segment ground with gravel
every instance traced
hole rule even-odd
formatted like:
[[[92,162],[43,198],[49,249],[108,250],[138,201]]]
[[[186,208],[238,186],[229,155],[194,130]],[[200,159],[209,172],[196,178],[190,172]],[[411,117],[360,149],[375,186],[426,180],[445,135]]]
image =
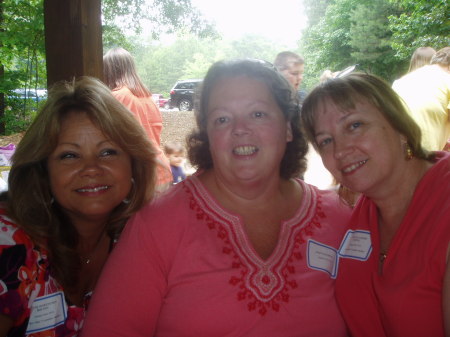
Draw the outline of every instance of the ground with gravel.
[[[186,142],[185,141],[186,137],[196,125],[193,111],[179,111],[176,109],[174,110],[161,110],[163,121],[163,129],[162,133],[161,140],[162,145],[168,141],[173,142],[180,142],[185,146]]]

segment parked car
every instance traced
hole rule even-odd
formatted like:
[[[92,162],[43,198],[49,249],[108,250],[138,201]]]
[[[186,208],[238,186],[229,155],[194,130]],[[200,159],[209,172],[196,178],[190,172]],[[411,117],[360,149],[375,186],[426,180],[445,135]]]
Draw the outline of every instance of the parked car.
[[[47,90],[45,89],[25,89],[21,88],[23,89],[15,89],[12,91],[12,95],[18,98],[23,99],[30,99],[36,102],[39,101],[45,100],[47,97]]]
[[[164,98],[162,94],[152,94],[152,98],[156,105],[160,108],[169,109],[169,99]]]
[[[169,102],[170,108],[177,107],[181,111],[189,111],[193,109],[194,96],[195,90],[202,80],[200,79],[191,79],[189,80],[181,80],[177,81],[173,88],[171,89],[170,94],[170,98]]]

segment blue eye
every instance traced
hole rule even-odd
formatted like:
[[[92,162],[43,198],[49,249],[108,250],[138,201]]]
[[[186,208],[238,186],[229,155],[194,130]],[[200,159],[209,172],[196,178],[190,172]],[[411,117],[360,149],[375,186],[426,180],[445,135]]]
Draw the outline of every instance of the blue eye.
[[[319,148],[323,148],[325,146],[331,143],[332,141],[332,139],[330,138],[326,138],[319,141],[316,141]]]
[[[355,122],[350,125],[350,129],[355,129],[361,126],[363,124],[360,122]]]

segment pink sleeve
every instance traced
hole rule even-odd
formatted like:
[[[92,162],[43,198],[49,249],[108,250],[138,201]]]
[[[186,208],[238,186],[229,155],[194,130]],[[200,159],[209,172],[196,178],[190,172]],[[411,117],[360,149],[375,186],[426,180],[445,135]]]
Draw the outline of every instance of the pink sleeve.
[[[88,312],[82,334],[83,337],[113,336],[124,336],[128,337],[141,336],[153,336],[166,286],[165,268],[150,233],[147,219],[151,219],[146,212],[141,211],[129,221],[118,243],[107,262],[95,290]]]

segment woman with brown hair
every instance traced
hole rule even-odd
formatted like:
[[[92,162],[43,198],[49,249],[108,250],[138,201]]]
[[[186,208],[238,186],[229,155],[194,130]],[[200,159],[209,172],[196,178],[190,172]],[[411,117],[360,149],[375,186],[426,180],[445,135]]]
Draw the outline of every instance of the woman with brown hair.
[[[131,115],[111,94],[109,89],[98,80],[86,77],[70,83],[59,83],[50,90],[48,99],[19,144],[12,159],[12,165],[9,175],[9,190],[3,194],[0,210],[0,336],[27,336],[39,333],[58,336],[76,336],[83,324],[84,313],[98,277],[109,254],[129,217],[144,205],[153,196],[155,173],[155,150],[138,123]]]
[[[343,337],[347,335],[344,323],[337,307],[334,295],[334,280],[336,268],[336,250],[344,233],[350,210],[339,201],[335,192],[319,190],[297,178],[305,168],[306,141],[300,129],[298,105],[289,82],[269,64],[256,60],[235,60],[214,63],[203,81],[199,104],[196,108],[197,129],[190,135],[188,149],[190,161],[199,168],[198,172],[179,183],[139,212],[131,219],[101,277],[85,325],[84,336],[206,336],[251,337],[272,336],[283,337],[302,336]]]
[[[361,73],[353,73],[340,78],[336,78],[323,83],[311,91],[302,108],[302,118],[308,137],[318,150],[326,167],[341,184],[362,195],[354,207],[349,229],[342,244],[336,288],[336,295],[339,306],[353,337],[414,336],[450,336],[450,154],[442,151],[428,152],[421,146],[421,132],[419,127],[408,114],[402,101],[385,81],[375,76]]]
[[[170,185],[172,178],[169,162],[161,148],[162,117],[158,107],[154,103],[150,92],[143,83],[137,73],[134,61],[132,55],[126,50],[122,48],[113,48],[106,53],[103,59],[104,71],[104,80],[111,90],[114,97],[132,112],[135,117],[143,127],[157,150],[158,167],[157,174],[157,181],[158,189],[163,190]]]

